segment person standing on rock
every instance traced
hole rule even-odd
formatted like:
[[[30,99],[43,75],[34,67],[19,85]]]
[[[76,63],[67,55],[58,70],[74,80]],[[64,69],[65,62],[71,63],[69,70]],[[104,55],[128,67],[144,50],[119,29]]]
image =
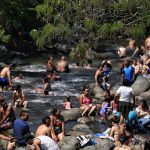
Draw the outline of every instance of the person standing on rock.
[[[125,61],[124,66],[124,68],[122,70],[122,82],[124,79],[129,81],[128,85],[129,84],[130,85],[134,82],[135,76],[135,71],[134,66],[133,68],[130,64],[130,61]]]
[[[11,86],[12,85],[11,76],[11,70],[15,68],[13,67],[17,66],[15,64],[11,64],[7,67],[4,67],[1,72],[0,75],[0,84],[2,91],[4,87],[7,86]]]
[[[127,118],[129,112],[131,111],[132,107],[131,108],[132,104],[131,103],[133,99],[133,106],[135,103],[135,96],[132,88],[130,87],[129,86],[129,81],[125,79],[123,81],[123,86],[119,87],[119,88],[116,93],[115,96],[114,100],[117,101],[118,101],[119,98],[119,112],[123,112],[122,113],[125,118]]]

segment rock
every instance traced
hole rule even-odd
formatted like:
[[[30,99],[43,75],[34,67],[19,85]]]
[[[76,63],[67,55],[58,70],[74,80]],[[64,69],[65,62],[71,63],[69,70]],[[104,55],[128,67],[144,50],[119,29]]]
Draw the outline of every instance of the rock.
[[[148,101],[149,99],[150,101],[150,90],[147,91],[140,94],[140,96],[144,98],[144,99]]]
[[[103,97],[102,93],[100,93],[102,94],[99,93],[95,94],[94,98],[97,99],[101,99],[102,95]]]
[[[99,86],[95,86],[92,91],[92,92],[94,95],[98,94],[102,94],[103,92],[103,88],[102,90]]]
[[[92,146],[87,146],[79,150],[97,150],[99,149],[95,146],[97,145],[90,145]]]
[[[82,124],[86,124],[91,123],[95,121],[94,117],[80,117],[82,118],[78,118],[77,121],[78,123]]]
[[[142,96],[135,96],[135,105],[138,106],[140,102],[143,98]]]
[[[112,147],[114,146],[114,142],[108,139],[102,139],[98,137],[97,137],[93,140],[97,143],[96,146],[97,150],[108,150]]]
[[[116,93],[116,92],[121,85],[122,84],[116,83],[118,84],[113,85],[111,89],[111,93]]]
[[[89,89],[93,89],[96,85],[95,83],[91,83],[87,86]]]
[[[147,78],[150,83],[150,74],[145,78]]]
[[[0,62],[0,68],[3,68],[7,66],[8,65],[3,62]]]
[[[86,135],[86,133],[78,131],[70,131],[65,134],[68,136],[72,136],[77,137],[81,135]]]
[[[27,64],[24,60],[17,58],[15,59],[11,62],[12,64],[21,65],[26,65]]]
[[[138,76],[136,80],[132,85],[131,88],[132,86],[133,90],[137,96],[138,95],[141,94],[143,92],[144,92],[150,88],[150,84],[147,78],[145,78],[142,76]]]
[[[73,109],[62,111],[61,115],[62,113],[63,116],[65,121],[74,120],[78,119],[77,118],[81,117],[81,110],[78,108],[71,108]]]
[[[79,124],[75,125],[72,129],[74,131],[83,132],[87,134],[93,134],[93,130],[92,132],[91,127],[85,124]]]
[[[144,145],[138,145],[140,144],[136,145],[131,144],[129,145],[132,150],[144,150],[144,146],[143,148]]]
[[[71,136],[66,136],[65,138],[61,140],[58,144],[58,146],[60,149],[61,150],[75,150],[79,148],[80,146],[79,141],[75,138],[77,137]]]

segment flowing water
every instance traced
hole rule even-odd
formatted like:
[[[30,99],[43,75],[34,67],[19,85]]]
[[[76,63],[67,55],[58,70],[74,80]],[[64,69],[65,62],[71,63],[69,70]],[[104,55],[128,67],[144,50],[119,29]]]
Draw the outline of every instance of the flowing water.
[[[61,81],[54,81],[51,83],[52,91],[54,94],[51,96],[41,96],[41,94],[35,92],[34,89],[37,87],[42,87],[42,80],[46,75],[46,68],[44,64],[42,63],[32,63],[34,64],[17,67],[15,71],[13,71],[14,76],[15,75],[21,73],[25,76],[24,79],[18,80],[19,81],[14,81],[15,84],[21,84],[24,92],[29,103],[29,111],[30,117],[29,124],[32,132],[34,132],[36,128],[41,122],[42,117],[49,115],[52,108],[59,108],[63,110],[63,104],[65,95],[66,96],[71,96],[71,102],[74,108],[75,107],[79,107],[79,101],[77,98],[81,92],[84,86],[87,86],[89,83],[94,82],[94,77],[96,69],[83,69],[85,68],[76,69],[72,67],[70,73],[66,74],[66,73],[59,74],[60,78],[61,76]],[[3,93],[7,102],[11,103],[12,91],[7,91]],[[67,131],[68,131],[77,123],[73,121],[74,122],[70,122],[66,123],[66,127]],[[119,76],[116,76],[117,72],[115,71],[113,74],[113,78],[115,78],[115,80],[111,80],[111,83],[115,83],[118,79],[119,81]],[[18,115],[21,110],[17,108],[16,112],[18,117]],[[118,70],[117,66],[114,70]]]

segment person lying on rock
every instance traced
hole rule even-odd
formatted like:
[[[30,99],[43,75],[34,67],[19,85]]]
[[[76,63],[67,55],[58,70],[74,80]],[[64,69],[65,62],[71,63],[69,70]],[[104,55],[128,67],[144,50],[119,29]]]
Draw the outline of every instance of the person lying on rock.
[[[83,91],[84,92],[80,95],[79,99],[80,101],[80,108],[82,112],[82,116],[84,116],[87,112],[89,117],[96,109],[96,105],[92,104],[92,99],[89,95],[89,91],[88,88],[84,88]]]

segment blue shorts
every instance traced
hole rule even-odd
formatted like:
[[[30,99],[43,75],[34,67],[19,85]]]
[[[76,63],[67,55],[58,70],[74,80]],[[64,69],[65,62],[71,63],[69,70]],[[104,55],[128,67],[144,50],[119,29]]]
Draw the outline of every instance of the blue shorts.
[[[0,78],[0,86],[5,86],[9,85],[9,82],[7,78]]]

